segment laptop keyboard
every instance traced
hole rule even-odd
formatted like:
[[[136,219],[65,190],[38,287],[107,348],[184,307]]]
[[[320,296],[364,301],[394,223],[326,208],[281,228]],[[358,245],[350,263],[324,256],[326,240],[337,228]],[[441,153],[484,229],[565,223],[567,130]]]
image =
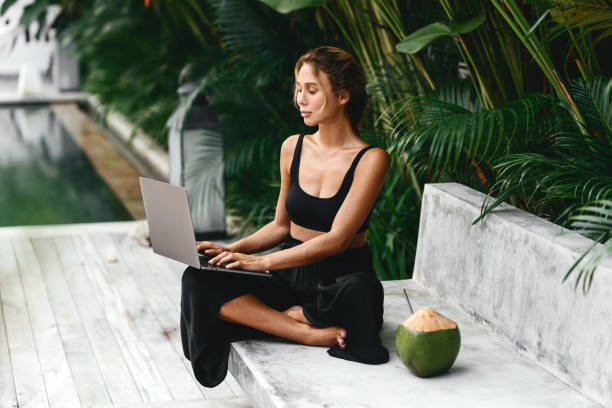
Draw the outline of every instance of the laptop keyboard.
[[[201,268],[206,270],[223,271],[235,271],[239,273],[241,271],[228,268],[223,266],[213,265],[208,264],[208,260],[212,259],[214,257],[209,255],[205,254],[198,253],[200,262]],[[265,272],[244,271],[243,273],[246,273],[254,275],[270,276],[270,274]]]
[[[228,269],[223,266],[214,265],[208,264],[208,261],[214,257],[209,255],[200,253],[198,254],[199,256],[200,264],[203,269],[214,270],[219,270],[224,271],[222,270]]]

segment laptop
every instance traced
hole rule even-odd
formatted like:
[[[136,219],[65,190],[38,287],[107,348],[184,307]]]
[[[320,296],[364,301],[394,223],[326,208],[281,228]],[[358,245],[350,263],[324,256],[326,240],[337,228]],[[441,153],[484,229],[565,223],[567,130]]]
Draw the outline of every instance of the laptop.
[[[234,273],[255,276],[272,277],[271,271],[250,271],[208,264],[208,260],[215,256],[201,254],[197,251],[196,242],[187,196],[186,188],[146,178],[140,177],[139,179],[153,251],[159,254],[199,269],[213,272]]]

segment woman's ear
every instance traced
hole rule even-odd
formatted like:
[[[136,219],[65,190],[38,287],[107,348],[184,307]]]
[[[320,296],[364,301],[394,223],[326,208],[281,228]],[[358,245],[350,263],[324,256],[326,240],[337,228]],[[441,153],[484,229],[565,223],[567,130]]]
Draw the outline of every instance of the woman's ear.
[[[341,90],[339,93],[339,103],[342,105],[347,103],[350,99],[350,93],[346,90]]]

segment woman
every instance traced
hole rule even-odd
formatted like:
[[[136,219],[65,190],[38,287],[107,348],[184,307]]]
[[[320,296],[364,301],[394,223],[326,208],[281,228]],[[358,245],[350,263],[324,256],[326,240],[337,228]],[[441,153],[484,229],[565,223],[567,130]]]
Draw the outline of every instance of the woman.
[[[272,279],[232,274],[209,274],[190,267],[182,274],[181,333],[185,355],[191,362],[197,380],[204,386],[215,387],[226,377],[230,341],[275,336],[310,345],[331,347],[327,352],[335,357],[372,364],[388,362],[388,351],[381,345],[379,333],[382,326],[383,288],[372,267],[372,259],[366,236],[370,216],[389,170],[389,156],[385,150],[367,145],[357,135],[367,99],[364,77],[355,59],[343,50],[333,47],[319,47],[304,54],[296,63],[294,101],[306,125],[319,127],[315,134],[291,136],[282,143],[280,159],[281,186],[274,220],[256,232],[228,246],[223,246],[207,241],[197,243],[198,250],[212,256],[210,264],[255,271],[271,270]],[[281,250],[264,256],[248,255],[273,248],[281,242]]]

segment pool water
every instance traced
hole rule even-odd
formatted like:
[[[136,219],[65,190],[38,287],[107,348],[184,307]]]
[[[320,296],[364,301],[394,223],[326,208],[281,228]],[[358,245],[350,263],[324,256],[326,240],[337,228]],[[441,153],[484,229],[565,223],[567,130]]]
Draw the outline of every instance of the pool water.
[[[110,221],[133,220],[131,215],[98,174],[85,155],[48,106],[37,107],[0,107],[0,226],[59,224]]]

